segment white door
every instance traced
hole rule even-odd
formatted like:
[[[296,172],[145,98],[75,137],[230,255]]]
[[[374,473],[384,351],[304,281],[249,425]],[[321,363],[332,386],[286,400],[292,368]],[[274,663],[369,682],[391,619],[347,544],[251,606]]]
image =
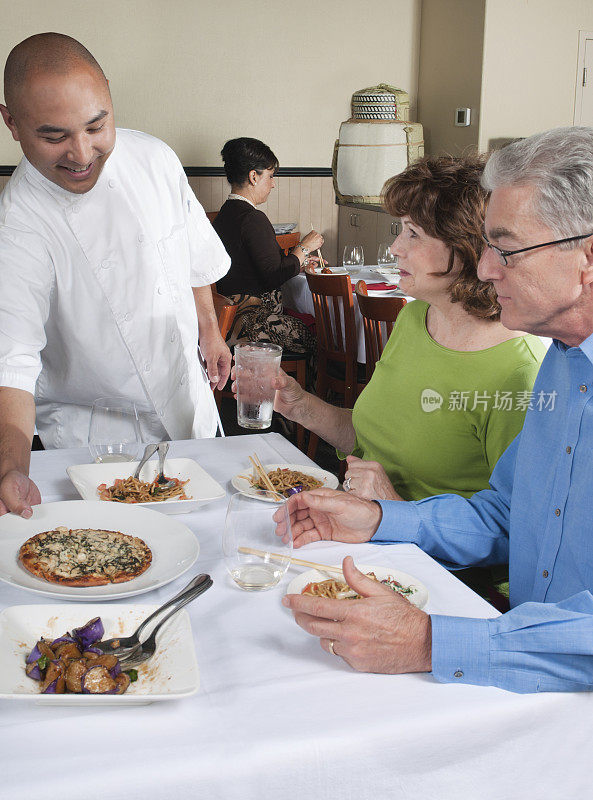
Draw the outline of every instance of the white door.
[[[574,124],[578,125],[593,126],[593,32],[580,31],[580,35],[576,86],[575,101]]]

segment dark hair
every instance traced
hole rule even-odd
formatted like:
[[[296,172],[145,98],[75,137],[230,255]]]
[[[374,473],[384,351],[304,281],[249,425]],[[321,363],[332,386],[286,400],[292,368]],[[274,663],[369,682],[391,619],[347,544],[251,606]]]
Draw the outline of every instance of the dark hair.
[[[398,217],[406,215],[430,236],[440,240],[451,250],[447,269],[438,275],[446,275],[452,271],[456,255],[462,269],[448,287],[452,302],[460,302],[467,313],[480,318],[498,321],[501,311],[493,284],[478,280],[477,267],[484,246],[482,231],[488,194],[480,182],[486,158],[477,155],[425,157],[411,165],[401,173],[388,180],[383,188],[383,205],[389,213]]]
[[[278,159],[269,147],[259,140],[247,137],[240,137],[226,142],[221,152],[227,179],[230,184],[240,186],[246,183],[250,170],[255,170],[260,174],[266,169],[276,170],[279,165]]]

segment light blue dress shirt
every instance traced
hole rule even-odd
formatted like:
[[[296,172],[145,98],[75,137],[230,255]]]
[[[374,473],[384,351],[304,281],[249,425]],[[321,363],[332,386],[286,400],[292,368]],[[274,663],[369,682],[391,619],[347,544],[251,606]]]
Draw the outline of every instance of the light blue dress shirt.
[[[510,611],[495,619],[477,619],[432,615],[432,671],[437,680],[496,686],[517,692],[593,690],[593,402],[593,334],[578,347],[569,348],[554,340],[540,368],[522,431],[499,459],[490,479],[491,489],[480,491],[468,500],[450,493],[412,503],[382,501],[383,518],[372,542],[412,542],[448,566],[486,566],[510,561]]]

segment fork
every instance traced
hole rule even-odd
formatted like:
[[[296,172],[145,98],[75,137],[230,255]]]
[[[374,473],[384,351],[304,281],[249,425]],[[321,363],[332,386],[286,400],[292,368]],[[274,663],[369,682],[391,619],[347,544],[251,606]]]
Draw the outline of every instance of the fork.
[[[165,477],[164,470],[165,458],[169,448],[169,443],[165,441],[158,444],[159,471],[155,480],[161,488],[165,489],[175,485],[175,482]]]
[[[112,654],[121,658],[129,655],[140,646],[139,636],[150,622],[167,609],[185,599],[187,594],[191,594],[190,600],[192,600],[212,585],[212,580],[208,574],[199,574],[192,579],[188,585],[157,609],[141,623],[133,634],[127,637],[117,637],[96,643],[92,646],[99,649],[105,654]],[[180,605],[176,605],[175,611],[182,607],[185,602]],[[168,619],[169,615],[164,619]]]
[[[156,635],[164,624],[183,607],[191,602],[210,588],[213,583],[212,579],[207,575],[201,576],[206,579],[200,586],[192,591],[187,593],[180,597],[177,603],[162,620],[160,620],[153,630],[150,636],[135,649],[130,652],[119,659],[119,662],[122,669],[127,670],[138,666],[146,661],[154,655],[156,648]]]

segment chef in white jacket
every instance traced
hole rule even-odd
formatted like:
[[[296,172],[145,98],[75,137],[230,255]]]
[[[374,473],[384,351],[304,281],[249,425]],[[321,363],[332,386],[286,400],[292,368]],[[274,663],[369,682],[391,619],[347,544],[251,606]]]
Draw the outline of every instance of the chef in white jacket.
[[[224,386],[230,369],[230,354],[219,332],[209,287],[229,270],[229,258],[190,188],[180,162],[168,145],[144,133],[115,129],[109,86],[100,67],[84,46],[69,37],[52,33],[33,36],[20,43],[10,54],[5,69],[5,105],[0,105],[3,119],[25,154],[0,199],[0,514],[10,510],[29,518],[32,504],[40,501],[38,489],[28,477],[30,450],[35,421],[44,447],[66,447],[87,444],[91,404],[99,396],[122,395],[138,404],[145,440],[214,436],[216,419],[211,386]],[[197,356],[198,326],[200,346],[206,358],[210,382],[202,375]]]

